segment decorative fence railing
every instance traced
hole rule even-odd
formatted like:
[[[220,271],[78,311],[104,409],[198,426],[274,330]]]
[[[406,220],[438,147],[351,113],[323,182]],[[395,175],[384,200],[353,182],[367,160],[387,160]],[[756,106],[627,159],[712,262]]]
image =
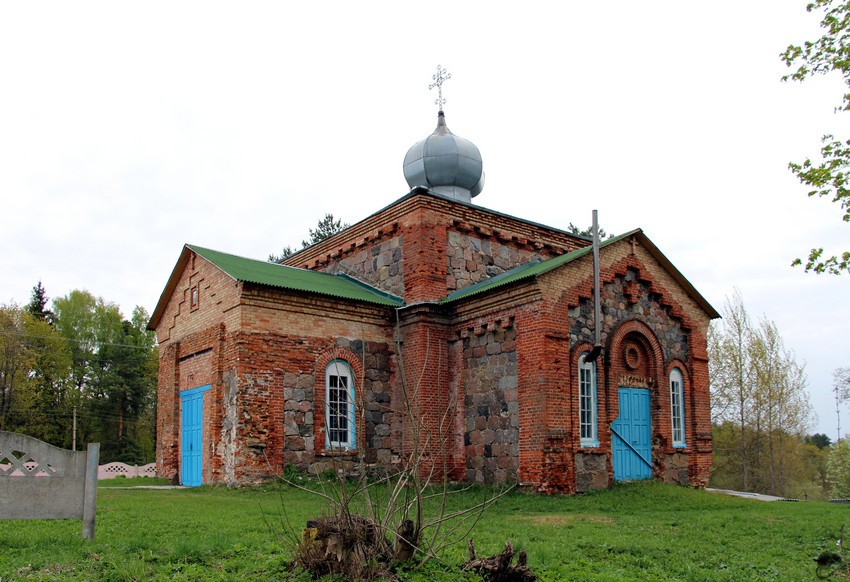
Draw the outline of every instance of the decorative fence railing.
[[[94,537],[97,486],[97,472],[100,443],[89,444],[85,452],[64,450],[28,436],[0,430],[0,519],[51,519],[82,518],[82,536],[92,541]]]
[[[127,478],[138,477],[156,477],[156,463],[151,463],[141,466],[129,465],[119,462],[112,462],[98,467],[98,479],[100,480],[113,478],[122,476]]]
[[[130,465],[119,462],[114,462],[98,466],[97,471],[97,479],[101,480],[119,477],[133,478],[134,477],[156,477],[156,463],[151,463],[142,466]],[[10,476],[17,476],[32,475],[36,477],[44,477],[49,476],[50,467],[44,468],[40,471],[36,471],[40,464],[31,461],[20,463],[14,467],[8,463],[3,463],[4,459],[0,459],[0,475],[7,474]]]

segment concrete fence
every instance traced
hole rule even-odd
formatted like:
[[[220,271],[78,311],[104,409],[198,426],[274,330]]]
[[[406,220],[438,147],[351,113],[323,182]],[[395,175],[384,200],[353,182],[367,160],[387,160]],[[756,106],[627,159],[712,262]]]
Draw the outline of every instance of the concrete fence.
[[[97,471],[97,479],[102,480],[120,477],[132,478],[133,477],[156,477],[156,463],[151,463],[142,466],[130,465],[119,462],[114,462],[103,465],[99,465]],[[0,474],[11,476],[21,476],[30,475],[36,477],[46,477],[50,475],[51,468],[40,467],[36,462],[29,461],[14,467],[8,464],[0,463]]]
[[[97,484],[97,471],[100,445],[96,443],[88,444],[87,451],[70,451],[58,448],[26,435],[0,431],[0,520],[15,519],[62,519],[73,518],[82,519],[82,534],[86,539],[93,540],[95,523]]]
[[[128,478],[137,477],[156,477],[156,463],[151,463],[141,466],[129,465],[119,462],[112,462],[98,467],[98,480],[110,479],[121,476]]]

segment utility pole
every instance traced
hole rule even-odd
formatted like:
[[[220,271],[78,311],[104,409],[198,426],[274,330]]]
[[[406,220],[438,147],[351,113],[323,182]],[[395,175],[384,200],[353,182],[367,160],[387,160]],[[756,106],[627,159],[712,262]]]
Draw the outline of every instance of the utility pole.
[[[592,244],[593,266],[594,290],[594,345],[591,351],[585,358],[585,362],[595,362],[602,352],[601,335],[601,310],[600,287],[600,264],[599,243],[598,212],[594,209],[592,212]]]
[[[836,382],[833,390],[835,395],[835,399],[837,422],[837,434],[836,445],[840,442],[841,438],[840,419],[840,406],[841,402],[840,393],[840,385]]]

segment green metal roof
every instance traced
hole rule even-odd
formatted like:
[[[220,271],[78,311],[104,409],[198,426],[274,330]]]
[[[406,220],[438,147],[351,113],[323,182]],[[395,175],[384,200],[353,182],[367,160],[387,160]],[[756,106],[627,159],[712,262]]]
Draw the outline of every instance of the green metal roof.
[[[455,291],[440,301],[444,303],[449,303],[499,287],[525,279],[538,276],[586,255],[592,253],[592,245],[583,248],[545,261],[535,260],[512,269],[492,278]],[[641,231],[636,229],[600,242],[600,248],[615,243]]]
[[[350,300],[370,302],[380,305],[396,307],[404,304],[404,300],[343,274],[336,275],[241,257],[192,245],[185,246],[210,262],[236,280],[279,288],[316,293]]]

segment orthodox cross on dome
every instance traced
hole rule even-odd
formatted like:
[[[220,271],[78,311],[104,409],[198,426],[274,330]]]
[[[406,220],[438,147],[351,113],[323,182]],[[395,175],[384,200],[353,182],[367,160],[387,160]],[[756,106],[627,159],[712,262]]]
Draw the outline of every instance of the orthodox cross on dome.
[[[436,87],[438,88],[438,97],[435,101],[441,112],[446,101],[442,95],[442,84],[447,80],[451,78],[451,73],[444,69],[438,64],[437,73],[431,76],[434,82],[429,85],[429,91]]]

